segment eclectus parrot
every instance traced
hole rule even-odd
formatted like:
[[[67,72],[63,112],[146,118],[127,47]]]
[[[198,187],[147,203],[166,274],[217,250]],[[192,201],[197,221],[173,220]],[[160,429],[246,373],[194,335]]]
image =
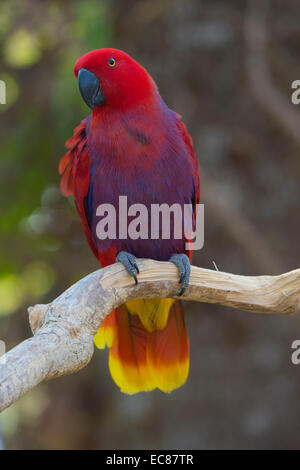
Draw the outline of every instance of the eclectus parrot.
[[[155,239],[131,238],[100,239],[97,235],[97,207],[103,203],[112,204],[118,212],[118,196],[127,196],[128,205],[143,204],[150,210],[151,204],[179,204],[182,208],[186,203],[192,207],[194,227],[200,192],[198,165],[191,138],[179,115],[168,108],[161,97],[154,81],[143,67],[121,50],[108,48],[92,51],[82,56],[75,64],[74,71],[82,97],[92,111],[74,131],[74,135],[66,142],[67,152],[60,161],[61,191],[64,196],[74,195],[76,208],[89,244],[102,267],[120,261],[137,282],[139,270],[136,258],[149,258],[162,261],[170,260],[178,267],[181,286],[180,295],[185,291],[189,280],[192,250],[187,248],[185,237],[164,239],[161,235]],[[110,313],[104,320],[95,336],[95,345],[100,348],[109,347],[109,369],[115,382],[124,393],[132,394],[157,388],[167,393],[185,383],[189,368],[189,345],[181,302],[173,299],[138,299],[127,302]]]

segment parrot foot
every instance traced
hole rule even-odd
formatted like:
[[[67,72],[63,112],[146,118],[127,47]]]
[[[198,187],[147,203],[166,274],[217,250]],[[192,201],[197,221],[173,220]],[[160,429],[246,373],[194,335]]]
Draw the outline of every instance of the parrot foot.
[[[178,283],[182,284],[181,290],[179,291],[178,296],[182,296],[188,286],[190,276],[191,268],[190,262],[188,257],[184,254],[173,254],[169,260],[169,261],[175,264],[179,271],[180,278]]]
[[[135,256],[127,252],[123,251],[121,251],[117,256],[116,258],[116,262],[120,262],[125,268],[130,275],[134,278],[136,285],[138,282],[136,273],[139,274],[139,269],[136,260]]]

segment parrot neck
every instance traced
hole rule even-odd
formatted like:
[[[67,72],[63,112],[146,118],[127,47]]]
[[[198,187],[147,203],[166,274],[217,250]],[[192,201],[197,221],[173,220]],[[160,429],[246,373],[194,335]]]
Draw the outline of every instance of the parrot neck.
[[[122,166],[139,160],[146,153],[152,152],[153,157],[159,154],[159,147],[170,125],[176,118],[176,114],[169,109],[157,92],[156,96],[141,101],[133,107],[131,107],[125,111],[121,108],[117,109],[103,106],[100,111],[92,113],[89,125],[88,134],[88,142],[95,159],[101,156],[101,161],[118,162]]]
[[[146,80],[137,81],[137,83],[131,83],[131,87],[128,92],[124,94],[123,92],[111,94],[108,89],[106,96],[106,101],[100,106],[95,107],[92,113],[92,120],[100,119],[105,115],[112,113],[126,114],[142,107],[145,109],[150,108],[154,108],[161,105],[162,99],[155,83],[149,75]]]
[[[156,87],[151,94],[149,94],[144,98],[139,100],[130,106],[125,106],[119,103],[118,107],[107,104],[102,106],[96,107],[93,111],[91,117],[90,128],[92,132],[103,131],[103,127],[112,126],[116,131],[119,122],[124,121],[140,121],[144,122],[146,118],[149,123],[154,119],[160,118],[168,108],[162,99]]]

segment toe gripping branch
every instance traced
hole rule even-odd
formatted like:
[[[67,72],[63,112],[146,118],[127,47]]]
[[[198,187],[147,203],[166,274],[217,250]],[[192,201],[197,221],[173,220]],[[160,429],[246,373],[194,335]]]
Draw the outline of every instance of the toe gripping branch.
[[[168,260],[174,264],[175,264],[178,269],[180,278],[179,279],[179,283],[182,285],[178,295],[181,296],[183,295],[188,286],[190,277],[191,267],[189,259],[186,254],[175,254]]]
[[[182,296],[186,290],[188,286],[190,277],[191,267],[189,259],[186,254],[174,254],[169,261],[173,263],[177,268],[179,272],[179,283],[181,284],[181,288],[177,296]],[[137,274],[139,274],[139,270],[135,256],[125,251],[121,251],[116,258],[116,262],[120,262],[124,266],[127,271],[134,279],[136,284],[138,283]]]
[[[138,282],[136,273],[137,274],[139,274],[139,270],[135,256],[127,252],[123,251],[122,251],[116,256],[116,261],[122,263],[125,268],[130,275],[134,278],[136,285]]]

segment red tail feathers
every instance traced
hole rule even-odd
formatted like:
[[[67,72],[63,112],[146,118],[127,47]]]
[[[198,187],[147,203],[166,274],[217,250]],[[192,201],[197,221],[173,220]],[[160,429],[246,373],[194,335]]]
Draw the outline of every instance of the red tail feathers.
[[[166,326],[162,329],[150,332],[143,326],[138,315],[131,315],[125,304],[113,311],[104,321],[95,337],[95,345],[102,348],[106,345],[110,346],[109,366],[112,377],[123,393],[132,394],[143,391],[148,391],[158,388],[165,392],[170,392],[184,384],[188,376],[189,364],[189,344],[184,322],[183,310],[180,301],[175,301],[170,308]]]

